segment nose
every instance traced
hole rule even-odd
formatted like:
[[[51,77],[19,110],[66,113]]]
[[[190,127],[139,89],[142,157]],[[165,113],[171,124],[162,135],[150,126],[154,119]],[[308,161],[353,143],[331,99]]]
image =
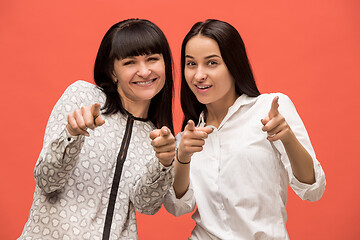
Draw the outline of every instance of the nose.
[[[200,68],[198,68],[195,74],[195,76],[194,76],[197,81],[202,81],[206,80],[207,76],[205,72]]]
[[[147,65],[146,63],[140,63],[139,66],[137,73],[137,75],[143,78],[148,78],[151,73],[151,71]]]

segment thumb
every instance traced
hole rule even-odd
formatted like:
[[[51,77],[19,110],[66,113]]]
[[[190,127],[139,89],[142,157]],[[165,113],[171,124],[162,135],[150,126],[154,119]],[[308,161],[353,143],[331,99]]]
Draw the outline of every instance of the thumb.
[[[105,122],[105,121],[101,116],[100,114],[95,120],[95,124],[98,128],[98,126],[102,126]]]
[[[150,139],[153,140],[157,137],[160,136],[160,129],[156,129],[152,131],[151,131],[149,135]]]
[[[160,133],[162,136],[166,136],[169,135],[170,131],[166,126],[163,126],[160,131]]]
[[[279,114],[278,109],[279,106],[278,101],[279,97],[277,95],[273,100],[271,106],[271,108],[268,115],[270,119],[274,118],[275,116]]]
[[[262,119],[261,118],[261,123],[265,126],[270,120],[271,119],[267,116],[266,118]]]
[[[93,115],[94,119],[98,117],[100,114],[100,109],[101,105],[98,103],[96,103],[92,105],[90,110],[92,115]]]
[[[193,120],[189,120],[187,124],[188,125],[186,125],[184,130],[193,131],[195,131],[195,124]]]
[[[100,112],[101,105],[98,103],[96,103],[92,105],[90,110],[92,115],[94,119],[95,126],[98,126],[96,127],[103,125],[105,122],[105,120],[101,117]]]
[[[210,127],[197,127],[196,130],[202,131],[208,134],[212,133],[214,129]]]

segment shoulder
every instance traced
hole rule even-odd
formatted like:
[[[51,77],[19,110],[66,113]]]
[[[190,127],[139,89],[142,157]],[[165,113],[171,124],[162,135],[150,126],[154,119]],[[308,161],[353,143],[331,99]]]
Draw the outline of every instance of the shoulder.
[[[289,105],[293,105],[293,104],[290,98],[286,95],[282,93],[278,92],[279,93],[268,93],[262,94],[257,97],[257,103],[261,104],[265,104],[271,106],[271,104],[272,102],[275,97],[279,97],[279,101],[278,99],[279,105],[284,105],[288,106]]]
[[[88,92],[93,91],[96,87],[97,89],[96,85],[93,84],[89,82],[82,80],[77,80],[77,81],[73,83],[67,87],[66,91],[77,92]]]
[[[297,114],[297,111],[295,106],[290,97],[282,93],[269,93],[267,94],[263,94],[258,97],[259,103],[259,105],[265,109],[270,109],[273,100],[277,95],[279,98],[278,102],[279,104],[279,112],[284,116],[289,116],[293,114]]]
[[[270,102],[277,96],[279,97],[279,101],[281,100],[288,101],[291,99],[286,95],[282,93],[278,92],[276,93],[265,93],[258,96],[258,100],[261,101],[269,102],[270,100]]]
[[[100,88],[93,84],[89,82],[81,80],[79,80],[69,85],[65,91],[65,94],[75,98],[82,101],[83,102],[89,102],[89,104],[91,104],[97,102],[101,104],[105,103],[105,95],[101,90]]]

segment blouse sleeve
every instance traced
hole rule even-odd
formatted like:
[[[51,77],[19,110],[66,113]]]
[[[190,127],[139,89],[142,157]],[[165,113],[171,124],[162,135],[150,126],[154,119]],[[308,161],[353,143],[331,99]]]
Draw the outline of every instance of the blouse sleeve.
[[[276,95],[279,96],[279,112],[283,115],[297,138],[313,159],[314,168],[315,176],[315,183],[311,184],[303,183],[296,179],[292,171],[289,159],[286,153],[285,149],[281,141],[272,142],[281,155],[281,161],[283,162],[284,166],[288,173],[290,185],[294,191],[301,199],[311,201],[315,201],[319,200],[322,196],[325,190],[326,183],[325,176],[324,172],[319,162],[316,157],[315,153],[310,141],[308,134],[302,121],[296,110],[295,106],[289,98],[289,97],[283,94],[271,94],[271,101]]]
[[[147,163],[141,176],[138,180],[134,186],[130,195],[131,201],[133,202],[134,206],[138,212],[149,215],[152,215],[159,211],[163,203],[165,196],[172,184],[173,180],[173,165],[166,167],[161,164],[154,154],[152,160]]]
[[[67,115],[73,111],[80,108],[85,105],[82,100],[84,93],[84,88],[90,88],[91,84],[82,81],[78,81],[68,87],[63,94],[54,107],[49,118],[45,132],[43,147],[41,151],[34,170],[34,175],[37,186],[41,188],[45,193],[50,193],[63,188],[71,175],[78,158],[78,156],[84,143],[84,136],[74,136],[70,135],[66,128],[67,122]]]

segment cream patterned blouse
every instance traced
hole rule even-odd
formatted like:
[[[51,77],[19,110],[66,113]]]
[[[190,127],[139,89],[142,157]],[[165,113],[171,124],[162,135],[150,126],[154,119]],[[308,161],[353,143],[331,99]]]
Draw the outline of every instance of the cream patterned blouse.
[[[90,130],[90,137],[79,136],[75,137],[71,136],[66,129],[67,115],[82,106],[90,105],[97,102],[103,106],[105,102],[105,95],[99,88],[92,84],[82,81],[78,81],[68,87],[53,109],[46,128],[43,147],[35,167],[35,176],[36,186],[33,201],[28,220],[19,239],[92,239],[138,239],[135,210],[145,214],[154,214],[159,210],[163,202],[163,198],[172,184],[173,178],[172,167],[164,167],[155,156],[149,136],[150,131],[154,130],[154,125],[150,122],[127,115],[117,114],[102,116],[106,122],[103,126],[97,127],[94,131]]]

